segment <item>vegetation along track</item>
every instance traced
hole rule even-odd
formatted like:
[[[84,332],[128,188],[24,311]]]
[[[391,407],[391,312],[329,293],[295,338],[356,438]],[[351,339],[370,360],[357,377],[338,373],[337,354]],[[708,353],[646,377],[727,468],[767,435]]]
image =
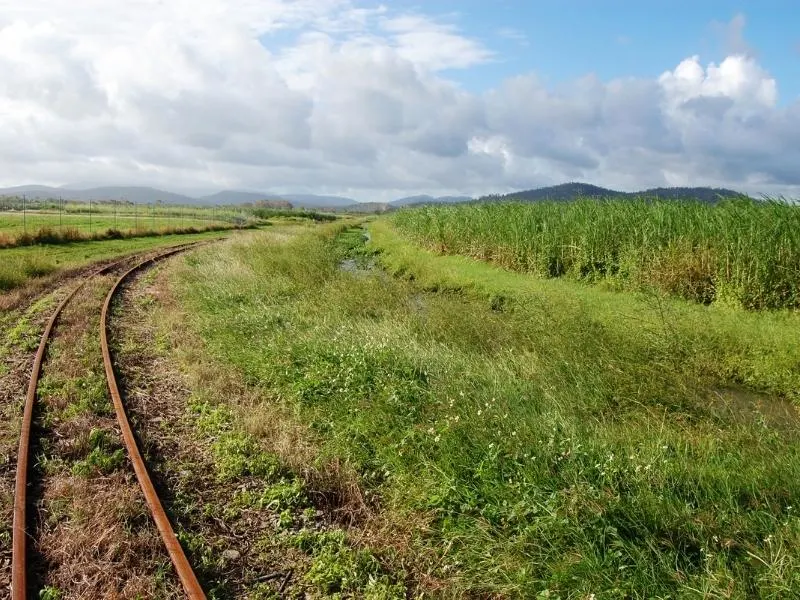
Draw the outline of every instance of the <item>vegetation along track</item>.
[[[35,355],[24,406],[23,420],[20,432],[14,497],[11,590],[13,600],[24,600],[28,593],[27,575],[29,571],[27,541],[29,536],[27,515],[31,437],[39,380],[48,345],[56,323],[64,309],[81,289],[93,278],[111,273],[129,264],[131,260],[142,259],[140,254],[111,263],[86,275],[59,303],[46,325]],[[142,260],[124,272],[116,281],[106,296],[101,313],[100,327],[101,347],[108,385],[123,438],[147,504],[188,598],[206,598],[176,538],[156,493],[138,449],[119,394],[107,340],[108,314],[111,303],[122,283],[132,274],[160,260],[194,247],[197,243],[180,245]]]

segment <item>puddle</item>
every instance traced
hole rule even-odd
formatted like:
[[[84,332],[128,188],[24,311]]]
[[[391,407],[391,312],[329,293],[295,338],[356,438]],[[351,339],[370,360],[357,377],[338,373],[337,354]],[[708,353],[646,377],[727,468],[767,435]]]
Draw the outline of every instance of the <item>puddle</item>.
[[[424,295],[420,293],[416,293],[408,297],[409,305],[411,310],[416,313],[421,313],[426,312],[427,304]]]
[[[710,392],[708,408],[716,415],[736,423],[744,423],[762,422],[769,427],[780,430],[800,430],[800,410],[795,404],[788,400],[740,388],[729,387],[715,389]]]
[[[375,260],[364,252],[363,245],[370,241],[371,237],[369,232],[364,230],[360,230],[361,238],[361,244],[351,249],[355,256],[341,260],[338,265],[339,270],[358,275],[364,275],[374,273],[377,267]]]
[[[338,266],[339,270],[355,275],[362,276],[373,275],[378,271],[377,266],[375,261],[371,259],[362,257],[358,258],[348,258],[341,261]]]
[[[342,260],[339,264],[339,269],[346,272],[356,272],[363,269],[359,265],[357,260],[352,258]]]

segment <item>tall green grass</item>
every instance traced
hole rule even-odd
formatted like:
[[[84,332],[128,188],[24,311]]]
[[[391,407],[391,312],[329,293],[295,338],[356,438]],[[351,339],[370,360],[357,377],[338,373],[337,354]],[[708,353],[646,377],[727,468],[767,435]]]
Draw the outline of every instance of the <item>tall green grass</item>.
[[[497,263],[503,267],[547,277],[567,277],[589,281],[608,280],[626,287],[654,287],[701,303],[724,302],[751,309],[800,307],[800,208],[784,201],[727,200],[715,205],[688,201],[640,200],[581,200],[573,202],[499,203],[427,207],[399,211],[392,217],[395,227],[427,247],[448,254],[460,254]]]

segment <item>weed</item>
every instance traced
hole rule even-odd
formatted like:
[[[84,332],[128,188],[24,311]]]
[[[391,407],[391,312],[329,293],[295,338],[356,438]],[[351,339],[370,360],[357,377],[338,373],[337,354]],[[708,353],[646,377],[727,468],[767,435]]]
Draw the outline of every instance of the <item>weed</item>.
[[[85,459],[77,462],[73,466],[72,471],[74,475],[88,477],[95,473],[104,474],[108,474],[119,468],[123,464],[125,457],[123,450],[119,448],[111,452],[98,447],[93,449]]]
[[[307,508],[309,503],[302,482],[296,479],[290,481],[281,480],[274,484],[266,486],[260,493],[249,490],[243,490],[237,493],[232,503],[236,506],[244,506],[262,509],[266,509],[276,512],[291,511]]]
[[[61,592],[57,587],[47,586],[39,591],[39,600],[59,600],[63,597]]]
[[[344,531],[332,530],[321,532],[302,530],[290,538],[290,543],[312,556],[311,566],[304,579],[314,585],[322,593],[334,598],[346,598],[358,593],[367,598],[386,600],[406,598],[405,589],[403,584],[392,579],[382,568],[380,563],[370,551],[355,549],[348,545]]]
[[[230,481],[240,477],[249,476],[271,479],[279,473],[279,465],[276,458],[262,450],[255,439],[245,432],[234,430],[231,426],[232,415],[228,409],[220,406],[212,406],[206,403],[195,402],[191,404],[191,409],[196,418],[196,425],[201,432],[214,437],[211,447],[217,469],[217,475],[221,480]]]
[[[88,453],[85,458],[76,462],[72,468],[72,473],[79,476],[86,477],[96,473],[109,474],[121,466],[125,457],[124,453],[113,436],[106,429],[92,428],[84,441],[79,447]]]

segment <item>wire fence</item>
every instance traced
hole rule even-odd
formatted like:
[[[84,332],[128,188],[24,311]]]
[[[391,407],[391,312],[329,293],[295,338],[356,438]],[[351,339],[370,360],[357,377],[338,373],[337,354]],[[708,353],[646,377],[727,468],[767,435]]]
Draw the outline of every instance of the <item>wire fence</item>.
[[[76,201],[61,198],[51,199],[32,199],[23,195],[12,197],[0,197],[0,230],[9,233],[29,234],[44,229],[57,230],[76,229],[83,232],[98,233],[113,229],[121,231],[154,231],[229,224],[240,225],[246,223],[250,215],[243,207],[174,205],[161,203],[134,203],[126,200]]]

